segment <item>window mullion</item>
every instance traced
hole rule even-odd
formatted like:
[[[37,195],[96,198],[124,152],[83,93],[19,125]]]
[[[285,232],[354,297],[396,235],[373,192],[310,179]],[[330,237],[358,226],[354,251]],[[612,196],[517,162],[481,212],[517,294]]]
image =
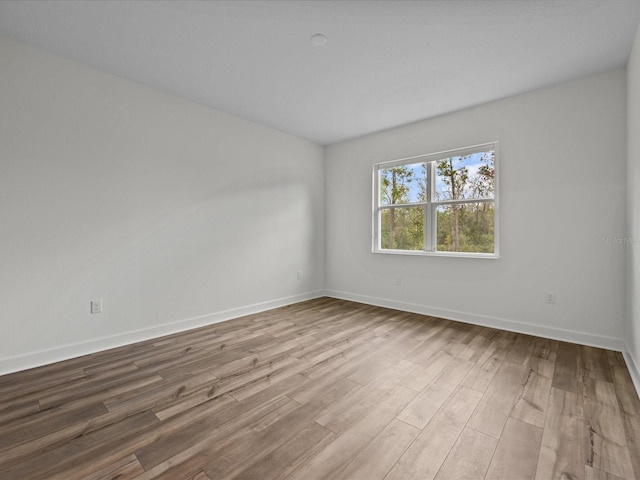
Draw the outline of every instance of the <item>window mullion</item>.
[[[431,205],[432,201],[432,194],[433,190],[432,186],[433,178],[433,162],[426,163],[426,187],[425,191],[426,195],[426,204],[424,210],[424,226],[423,230],[425,251],[433,252],[433,237],[431,233],[433,226],[433,213]]]
[[[432,252],[437,251],[437,236],[436,232],[437,228],[437,207],[434,201],[435,192],[436,172],[436,162],[434,161],[430,163],[430,167],[431,177],[432,181],[430,185],[430,207],[431,215],[430,232],[430,236],[432,247]]]
[[[374,170],[372,190],[373,194],[373,203],[374,207],[373,212],[374,219],[372,227],[373,250],[375,251],[381,249],[381,224],[380,193],[379,189],[380,179],[380,169],[374,166]]]
[[[483,203],[491,203],[495,202],[495,198],[465,198],[467,199],[453,200],[444,200],[435,202],[431,202],[437,206],[456,205],[462,204]]]

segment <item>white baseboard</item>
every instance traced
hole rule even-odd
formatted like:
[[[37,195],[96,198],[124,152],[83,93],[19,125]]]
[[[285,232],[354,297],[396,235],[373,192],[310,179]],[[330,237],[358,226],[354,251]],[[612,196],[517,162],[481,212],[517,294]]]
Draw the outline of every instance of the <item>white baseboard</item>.
[[[91,340],[84,342],[66,345],[50,349],[33,352],[18,356],[0,359],[0,375],[11,373],[53,363],[134,343],[218,323],[235,318],[260,312],[324,296],[324,291],[315,291],[240,307],[176,321],[155,326]]]
[[[628,369],[636,390],[636,391],[640,397],[640,370],[637,363],[631,353],[625,341],[625,348],[623,351],[623,355]]]
[[[421,314],[488,327],[563,341],[623,352],[625,351],[623,339],[585,333],[577,331],[538,325],[471,313],[439,308],[375,297],[332,290],[326,290],[326,295],[330,297]]]

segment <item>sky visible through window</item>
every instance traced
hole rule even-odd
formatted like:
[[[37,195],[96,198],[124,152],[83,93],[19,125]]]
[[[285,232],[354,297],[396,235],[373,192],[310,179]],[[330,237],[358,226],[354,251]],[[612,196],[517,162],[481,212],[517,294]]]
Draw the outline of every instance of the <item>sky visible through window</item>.
[[[414,203],[421,202],[420,197],[420,184],[425,185],[425,174],[423,168],[423,163],[406,165],[406,168],[412,172],[412,180],[408,183],[409,190],[407,196],[410,203]],[[481,159],[487,152],[478,152],[465,157],[453,157],[453,165],[455,169],[467,168],[469,181],[475,177],[483,163]],[[441,176],[436,175],[435,182],[435,192],[445,192],[447,188]]]

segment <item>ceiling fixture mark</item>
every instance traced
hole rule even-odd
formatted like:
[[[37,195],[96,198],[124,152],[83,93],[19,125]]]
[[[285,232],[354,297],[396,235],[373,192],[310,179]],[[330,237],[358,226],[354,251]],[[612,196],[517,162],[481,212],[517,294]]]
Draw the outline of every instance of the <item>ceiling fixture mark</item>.
[[[323,34],[319,33],[312,35],[311,40],[312,44],[316,46],[323,46],[327,43],[327,39]]]

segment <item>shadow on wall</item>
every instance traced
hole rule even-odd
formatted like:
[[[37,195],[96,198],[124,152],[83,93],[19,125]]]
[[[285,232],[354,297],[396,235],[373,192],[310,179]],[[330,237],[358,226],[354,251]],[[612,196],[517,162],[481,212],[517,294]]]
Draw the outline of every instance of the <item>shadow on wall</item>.
[[[76,236],[53,258],[46,258],[48,265],[32,265],[31,271],[21,272],[36,285],[41,279],[39,268],[54,269],[54,280],[36,287],[41,292],[32,305],[14,305],[13,311],[20,313],[3,325],[8,337],[15,339],[3,347],[3,357],[9,358],[23,353],[120,333],[310,291],[322,287],[311,275],[312,266],[322,250],[321,213],[315,210],[317,204],[307,180],[285,168],[260,172],[220,185],[212,178],[211,195],[194,203],[132,214],[119,223],[104,226],[99,235]],[[104,311],[99,318],[89,316],[88,301],[95,298],[103,299]],[[296,271],[306,271],[302,281],[296,279]]]

